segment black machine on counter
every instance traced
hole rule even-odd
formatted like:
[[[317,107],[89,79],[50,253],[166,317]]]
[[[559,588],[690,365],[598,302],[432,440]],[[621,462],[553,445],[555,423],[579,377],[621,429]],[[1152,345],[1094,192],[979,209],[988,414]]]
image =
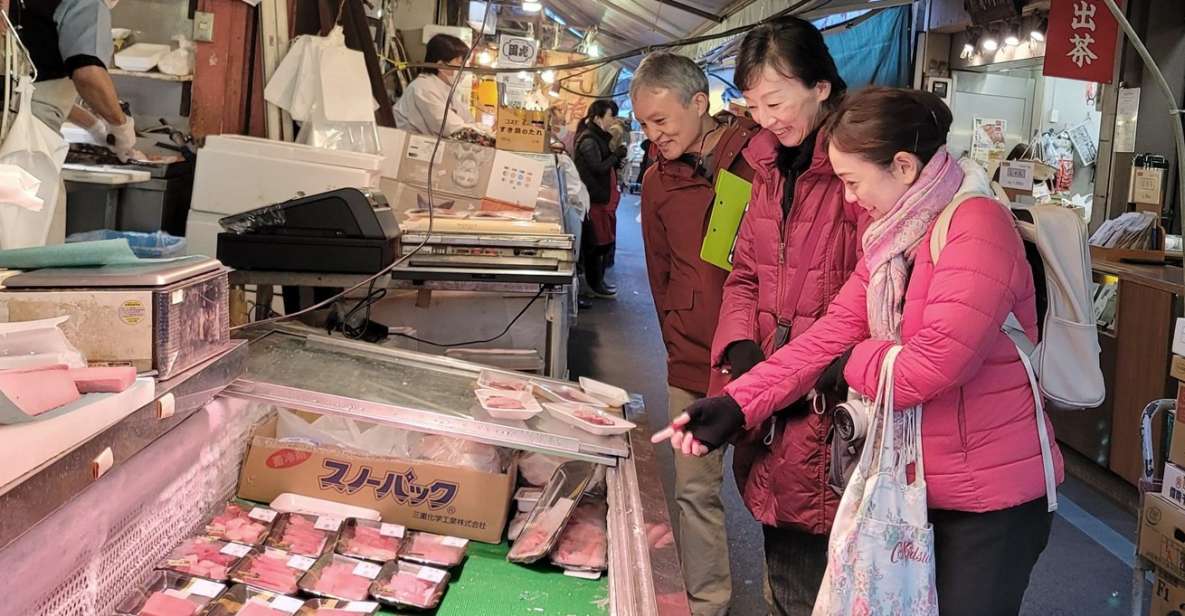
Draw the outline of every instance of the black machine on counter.
[[[219,224],[227,231],[219,234],[217,254],[220,261],[236,269],[334,273],[373,274],[390,265],[398,254],[400,231],[395,215],[383,195],[354,188],[344,188],[296,199],[220,219]]]

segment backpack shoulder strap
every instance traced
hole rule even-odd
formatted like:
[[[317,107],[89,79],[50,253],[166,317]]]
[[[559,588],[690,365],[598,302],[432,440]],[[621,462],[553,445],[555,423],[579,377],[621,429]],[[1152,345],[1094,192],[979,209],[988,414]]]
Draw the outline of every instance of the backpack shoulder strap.
[[[942,250],[946,245],[951,223],[955,214],[960,206],[966,201],[972,198],[986,196],[973,193],[964,193],[955,196],[951,203],[943,209],[936,220],[930,238],[930,251],[932,262],[936,265]]]

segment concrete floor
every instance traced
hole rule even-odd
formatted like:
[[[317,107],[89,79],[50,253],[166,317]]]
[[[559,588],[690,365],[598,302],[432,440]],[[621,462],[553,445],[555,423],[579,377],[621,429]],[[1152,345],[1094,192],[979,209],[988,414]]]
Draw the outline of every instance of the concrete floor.
[[[1132,541],[1135,536],[1136,516],[1080,481],[1070,478],[1060,489],[1064,503],[1055,520],[1049,545],[1035,569],[1022,613],[1035,616],[1130,615]],[[666,424],[665,355],[647,282],[638,216],[639,210],[637,196],[624,195],[618,216],[618,243],[616,265],[607,277],[620,288],[616,300],[594,300],[593,308],[582,311],[570,339],[570,366],[573,377],[588,376],[617,384],[644,396],[652,429]],[[734,594],[731,613],[738,616],[766,614],[761,588],[763,554],[760,527],[748,516],[730,475],[723,494],[727,509]],[[669,505],[671,500],[672,457],[669,448],[660,450]]]

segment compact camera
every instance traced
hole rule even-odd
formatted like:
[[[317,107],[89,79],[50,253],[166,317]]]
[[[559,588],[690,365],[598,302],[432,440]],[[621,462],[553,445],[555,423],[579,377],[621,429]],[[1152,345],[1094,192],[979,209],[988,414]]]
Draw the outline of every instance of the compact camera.
[[[836,406],[833,415],[833,423],[836,434],[842,441],[851,442],[865,439],[871,420],[871,403],[857,396]]]

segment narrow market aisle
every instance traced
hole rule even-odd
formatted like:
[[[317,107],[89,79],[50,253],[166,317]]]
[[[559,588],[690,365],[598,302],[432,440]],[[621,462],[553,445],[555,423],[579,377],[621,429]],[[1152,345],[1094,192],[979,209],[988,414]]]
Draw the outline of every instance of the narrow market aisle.
[[[1026,616],[1066,616],[1091,615],[1124,616],[1130,614],[1131,563],[1137,518],[1081,481],[1069,477],[1059,491],[1061,508],[1055,517],[1049,544],[1034,572],[1022,612]],[[570,366],[573,379],[583,375],[615,383],[644,396],[651,428],[666,423],[665,357],[647,281],[638,217],[639,205],[637,196],[625,195],[619,211],[617,263],[608,276],[619,288],[617,300],[594,300],[593,308],[582,311],[570,338]],[[733,568],[734,596],[731,613],[737,616],[754,616],[766,613],[761,595],[761,562],[763,555],[759,529],[745,510],[731,479],[723,491],[729,516],[730,556]],[[670,503],[672,465],[669,447],[658,451]]]
[[[606,278],[618,286],[618,297],[614,300],[593,300],[593,308],[581,311],[569,341],[569,363],[572,379],[587,376],[619,385],[644,397],[649,424],[654,429],[667,423],[667,405],[665,355],[646,276],[644,255],[639,221],[639,198],[635,195],[623,195],[618,214],[618,235],[616,263]],[[760,530],[745,509],[729,473],[728,482],[723,491],[728,518],[733,584],[732,615],[753,615],[765,613],[762,591],[763,551]],[[658,454],[663,471],[668,503],[672,507],[673,464],[670,448],[660,448]]]

